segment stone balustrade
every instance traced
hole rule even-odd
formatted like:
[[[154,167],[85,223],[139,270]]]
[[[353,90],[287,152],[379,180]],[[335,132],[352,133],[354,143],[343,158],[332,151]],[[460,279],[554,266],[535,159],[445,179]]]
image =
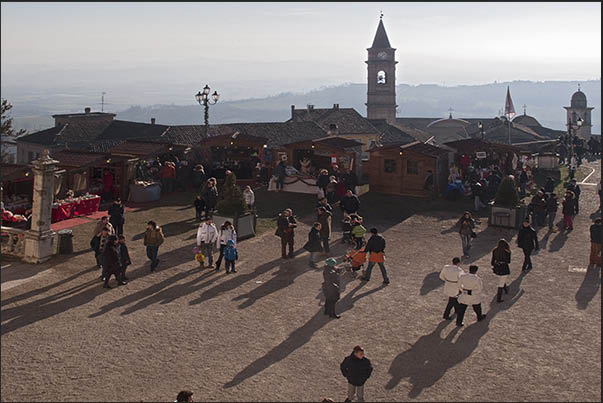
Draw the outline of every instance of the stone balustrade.
[[[1,250],[2,255],[8,255],[15,256],[20,258],[24,258],[25,246],[25,230],[10,227],[6,227],[2,226],[0,230]]]

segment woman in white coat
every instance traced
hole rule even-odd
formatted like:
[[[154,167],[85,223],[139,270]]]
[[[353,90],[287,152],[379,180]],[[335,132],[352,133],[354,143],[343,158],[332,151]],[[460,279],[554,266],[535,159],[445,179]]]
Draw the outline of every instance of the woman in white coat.
[[[224,250],[228,241],[230,240],[233,241],[235,247],[236,247],[237,235],[231,222],[225,221],[221,227],[216,241],[216,248],[219,249],[219,255],[218,259],[216,263],[216,271],[219,271],[224,255]]]
[[[213,247],[218,239],[218,231],[213,223],[211,218],[207,217],[204,222],[200,224],[197,233],[197,246],[200,247],[202,253],[205,257],[206,261],[209,263],[208,268],[213,268]]]

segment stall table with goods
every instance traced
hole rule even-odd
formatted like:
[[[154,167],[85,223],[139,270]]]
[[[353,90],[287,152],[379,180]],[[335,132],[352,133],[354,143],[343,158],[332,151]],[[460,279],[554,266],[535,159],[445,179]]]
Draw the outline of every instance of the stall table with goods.
[[[93,214],[99,210],[101,198],[97,195],[86,194],[86,195],[80,197],[64,200],[59,200],[52,204],[51,222],[53,223],[79,216],[83,216]]]
[[[160,199],[161,195],[161,188],[160,184],[156,182],[140,181],[137,180],[130,184],[129,201],[136,202],[145,202],[156,201]]]
[[[10,211],[14,214],[24,214],[27,210],[31,209],[32,204],[30,200],[26,198],[13,195],[14,196],[4,201],[4,208]]]

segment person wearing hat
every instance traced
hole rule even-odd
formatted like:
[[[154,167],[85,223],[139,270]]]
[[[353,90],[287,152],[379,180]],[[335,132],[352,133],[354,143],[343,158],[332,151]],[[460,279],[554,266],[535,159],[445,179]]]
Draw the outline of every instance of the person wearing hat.
[[[385,240],[382,236],[378,234],[378,230],[375,228],[370,229],[371,235],[365,247],[366,252],[370,253],[368,266],[364,274],[360,279],[364,281],[369,281],[373,267],[376,263],[379,265],[383,279],[383,284],[388,284],[390,283],[384,263],[384,251],[386,244]]]
[[[340,277],[339,273],[335,267],[337,262],[335,258],[330,258],[325,261],[325,266],[323,272],[323,283],[322,287],[325,298],[325,307],[324,314],[329,316],[329,317],[338,319],[341,317],[335,313],[335,307],[336,303],[340,298]]]
[[[364,385],[371,375],[373,370],[370,360],[364,355],[364,349],[358,345],[353,348],[353,353],[346,357],[340,365],[341,374],[348,380],[348,395],[345,402],[351,402],[356,396],[360,402],[364,402]]]
[[[193,396],[193,392],[186,390],[182,390],[184,391],[179,392],[175,401],[173,402],[193,402],[192,397]]]

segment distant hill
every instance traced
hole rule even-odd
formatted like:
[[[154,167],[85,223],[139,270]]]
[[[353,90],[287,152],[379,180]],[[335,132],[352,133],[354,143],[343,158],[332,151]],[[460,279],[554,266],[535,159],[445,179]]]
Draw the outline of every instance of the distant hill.
[[[523,105],[527,104],[527,114],[535,117],[542,125],[561,130],[565,129],[565,111],[562,107],[569,105],[571,95],[576,91],[579,82],[569,81],[547,81],[543,82],[521,81],[508,82],[482,85],[469,85],[450,87],[425,84],[414,86],[403,84],[397,86],[398,116],[411,117],[444,117],[448,115],[448,109],[453,108],[453,117],[492,117],[497,115],[504,105],[507,84],[509,85],[517,114],[523,114]],[[210,123],[256,122],[267,121],[284,121],[290,117],[290,104],[303,109],[308,103],[320,107],[330,107],[336,102],[342,107],[353,107],[365,116],[366,84],[348,84],[346,85],[323,88],[302,94],[284,93],[266,98],[250,99],[220,103],[210,107]],[[203,119],[202,108],[197,105],[154,105],[152,106],[133,106],[117,114],[118,119],[147,122],[153,117],[161,124],[200,124]],[[589,106],[595,107],[592,113],[593,133],[601,133],[601,80],[593,80],[580,83],[582,90],[587,96]]]

